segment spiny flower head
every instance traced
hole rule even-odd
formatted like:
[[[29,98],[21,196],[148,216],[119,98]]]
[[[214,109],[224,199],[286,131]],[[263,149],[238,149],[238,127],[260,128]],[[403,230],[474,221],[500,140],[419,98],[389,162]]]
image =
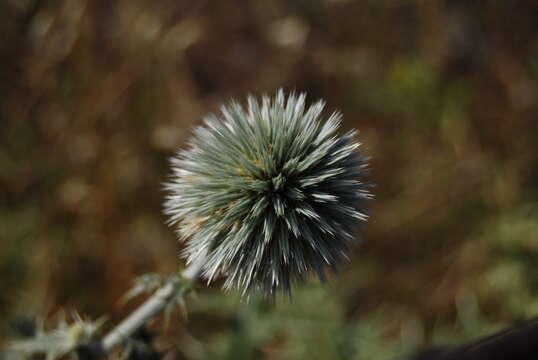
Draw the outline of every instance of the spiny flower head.
[[[201,256],[205,257],[203,276],[210,281],[220,274],[226,276],[225,288],[238,288],[245,293],[258,290],[269,296],[273,296],[279,288],[290,294],[292,284],[301,282],[311,270],[323,281],[328,269],[334,271],[339,264],[346,259],[350,244],[356,240],[355,227],[367,218],[363,206],[370,199],[369,184],[363,181],[366,174],[367,160],[358,150],[359,144],[354,141],[354,130],[339,137],[336,133],[341,120],[340,114],[334,112],[323,125],[320,121],[324,103],[320,101],[307,108],[304,94],[285,96],[281,89],[272,100],[265,96],[260,102],[249,96],[246,109],[235,101],[221,107],[222,117],[210,116],[204,119],[204,125],[196,128],[187,150],[179,151],[172,161],[173,177],[167,188],[169,194],[164,207],[171,223],[177,225],[179,235],[186,240],[185,255],[189,264]]]

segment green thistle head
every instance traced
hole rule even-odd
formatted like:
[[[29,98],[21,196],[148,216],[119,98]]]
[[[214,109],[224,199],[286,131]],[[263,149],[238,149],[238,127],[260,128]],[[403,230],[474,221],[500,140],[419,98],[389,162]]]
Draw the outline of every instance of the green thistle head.
[[[370,199],[369,186],[363,179],[366,175],[367,159],[357,149],[360,144],[354,142],[355,131],[339,137],[335,135],[342,117],[336,112],[323,124],[319,121],[325,104],[321,101],[305,109],[305,94],[285,96],[281,89],[274,98],[263,97],[261,104],[249,96],[246,110],[237,101],[221,108],[222,119],[212,116],[206,117],[204,125],[196,128],[188,150],[181,151],[172,159],[173,179],[167,185],[168,195],[164,210],[172,224],[177,225],[180,236],[187,240],[184,254],[189,263],[201,256],[205,257],[203,276],[209,281],[219,275],[226,275],[225,288],[237,288],[246,293],[257,289],[269,296],[273,296],[278,288],[290,293],[293,284],[302,282],[309,272],[313,270],[322,281],[327,270],[335,271],[338,265],[346,259],[350,244],[356,241],[355,226],[367,218],[363,206]]]

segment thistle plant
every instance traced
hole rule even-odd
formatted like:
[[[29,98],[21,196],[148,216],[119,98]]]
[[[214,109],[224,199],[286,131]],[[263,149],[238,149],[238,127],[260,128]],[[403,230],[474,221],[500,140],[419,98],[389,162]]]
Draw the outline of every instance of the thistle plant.
[[[65,316],[61,316],[58,325],[53,329],[45,332],[43,323],[39,321],[37,328],[33,337],[13,343],[10,349],[24,355],[29,356],[36,353],[46,354],[46,359],[50,360],[59,358],[76,350],[82,344],[91,342],[95,336],[97,331],[105,321],[105,318],[101,318],[93,322],[82,318],[78,313],[74,313],[72,322],[68,322]]]
[[[337,137],[342,115],[334,112],[324,124],[321,120],[324,103],[320,101],[307,108],[304,94],[285,96],[281,89],[273,99],[266,96],[260,102],[249,96],[246,109],[234,101],[221,108],[221,118],[212,115],[204,119],[204,125],[196,128],[188,149],[179,151],[172,161],[173,177],[166,187],[169,193],[164,209],[171,224],[175,225],[181,238],[186,240],[184,255],[190,264],[203,257],[202,276],[210,282],[220,275],[225,276],[224,288],[236,288],[247,294],[257,290],[272,298],[279,289],[290,295],[293,283],[302,283],[309,272],[314,272],[320,280],[325,280],[327,271],[334,271],[347,257],[350,245],[358,239],[355,231],[358,224],[366,220],[364,205],[370,199],[369,184],[363,180],[367,172],[367,159],[358,149],[360,144],[354,141],[355,130]]]
[[[174,308],[185,309],[184,297],[191,291],[193,282],[202,277],[210,281],[221,275],[226,277],[224,288],[238,288],[244,295],[256,291],[273,298],[279,289],[290,295],[293,284],[302,282],[311,271],[321,280],[325,279],[327,271],[334,271],[346,259],[351,244],[357,240],[356,227],[366,220],[364,205],[371,197],[368,184],[364,179],[367,173],[367,159],[358,148],[360,144],[354,141],[355,130],[338,137],[341,114],[333,113],[323,124],[321,120],[324,103],[320,101],[307,108],[304,94],[286,96],[280,89],[274,98],[264,97],[260,102],[249,96],[246,109],[234,101],[221,108],[222,117],[208,116],[204,125],[196,128],[187,150],[179,151],[172,161],[173,177],[166,186],[168,193],[164,212],[186,242],[184,252],[188,265],[181,273],[166,277],[150,274],[140,277],[125,296],[126,300],[144,293],[151,293],[148,299],[100,339],[95,334],[103,321],[89,322],[77,317],[72,325],[62,321],[57,328],[48,332],[40,331],[32,338],[12,343],[11,350],[25,354],[45,353],[48,359],[55,359],[84,350],[87,358],[100,359],[123,345],[132,350],[133,336],[161,312],[168,313]]]

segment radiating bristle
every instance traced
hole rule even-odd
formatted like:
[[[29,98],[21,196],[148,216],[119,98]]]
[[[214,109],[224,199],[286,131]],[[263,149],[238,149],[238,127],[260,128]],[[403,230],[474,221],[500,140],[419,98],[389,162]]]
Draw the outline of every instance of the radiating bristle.
[[[190,263],[202,253],[207,259],[202,273],[210,281],[219,275],[227,276],[224,288],[237,288],[246,294],[257,289],[267,296],[274,296],[278,289],[290,294],[292,285],[303,281],[307,272],[313,271],[323,281],[327,270],[332,271],[347,258],[349,244],[355,240],[354,234],[357,223],[368,219],[363,206],[371,197],[369,191],[370,185],[362,179],[366,176],[367,159],[357,149],[360,144],[353,141],[354,131],[339,138],[336,134],[342,116],[336,112],[322,125],[320,121],[324,103],[320,101],[305,109],[305,94],[285,96],[281,89],[274,98],[263,97],[261,103],[249,95],[246,110],[235,101],[221,108],[222,117],[209,116],[205,119],[204,126],[196,128],[188,150],[180,152],[170,161],[173,169],[172,180],[165,186],[169,194],[164,208],[169,221],[177,227],[179,235],[187,241],[184,253]]]

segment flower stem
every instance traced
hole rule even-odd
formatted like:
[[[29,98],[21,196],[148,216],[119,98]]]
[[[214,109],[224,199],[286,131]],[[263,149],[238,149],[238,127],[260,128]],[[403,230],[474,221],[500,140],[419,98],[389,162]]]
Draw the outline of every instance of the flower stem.
[[[120,345],[138,329],[165,309],[165,308],[175,296],[179,290],[178,286],[172,282],[168,282],[160,288],[139,307],[105,336],[102,341],[102,349],[105,354],[109,353],[115,348]],[[188,266],[181,274],[183,278],[189,281],[195,281],[199,276],[203,264],[205,260],[204,257],[200,257]]]

